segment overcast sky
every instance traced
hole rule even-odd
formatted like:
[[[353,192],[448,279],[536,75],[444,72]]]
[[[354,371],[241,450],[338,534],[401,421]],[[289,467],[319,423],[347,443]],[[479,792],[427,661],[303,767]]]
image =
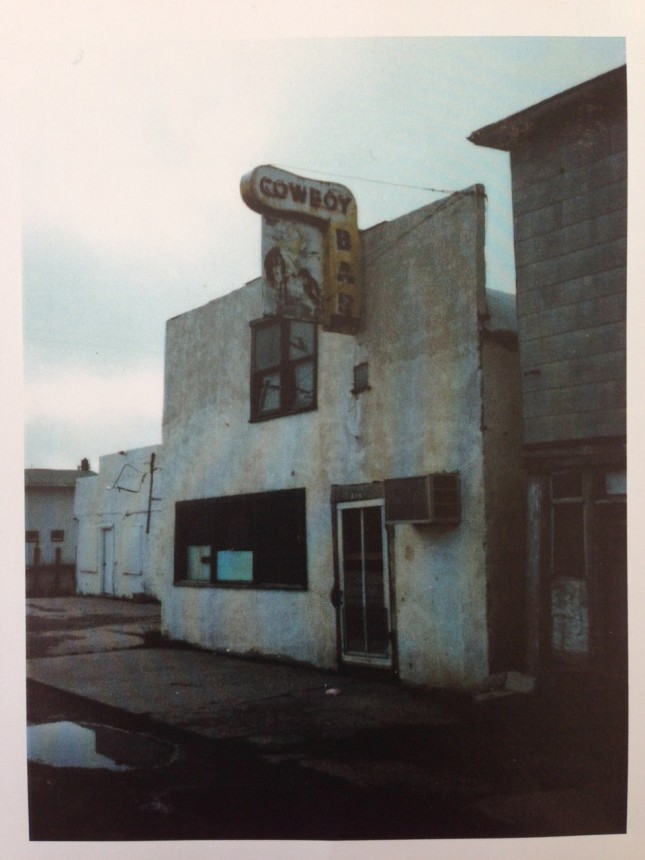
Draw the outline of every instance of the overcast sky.
[[[357,198],[361,228],[395,217],[444,195],[422,189],[456,190],[481,181],[489,197],[487,248],[489,286],[513,290],[509,156],[469,144],[466,138],[474,130],[624,63],[623,35],[629,37],[630,134],[645,80],[643,11],[630,0],[542,3],[525,0],[326,0],[109,0],[6,0],[0,3],[0,188],[0,258],[3,285],[23,282],[24,339],[25,466],[75,468],[86,455],[97,468],[99,455],[161,441],[164,321],[229,291],[260,274],[260,217],[246,208],[239,194],[240,176],[264,162],[347,185]],[[11,288],[8,316],[0,343],[0,424],[11,442],[1,461],[5,491],[0,498],[4,553],[3,599],[8,609],[0,654],[5,689],[19,691],[1,711],[6,795],[20,856],[27,825],[25,768],[24,664],[15,656],[24,650],[24,526],[18,499],[23,487],[20,365],[20,304]],[[573,34],[594,38],[418,39],[410,36],[443,32]],[[639,518],[641,445],[630,448],[630,510]],[[515,857],[517,845],[472,841],[458,854]],[[630,229],[645,227],[640,194],[630,193]],[[552,853],[552,840],[525,840],[522,855],[541,856]],[[641,284],[640,242],[630,240],[630,278]],[[645,421],[641,396],[630,401],[631,428],[639,430]],[[402,38],[312,41],[310,36],[342,36],[355,33]],[[640,768],[630,788],[630,808],[637,814],[643,781]],[[278,842],[275,852],[263,845],[263,856],[297,856],[302,849]],[[630,577],[631,607],[643,605],[642,577]],[[630,159],[630,188],[642,189],[640,158]],[[390,844],[369,843],[369,857],[392,855]],[[630,678],[631,701],[643,702],[638,673]],[[634,665],[645,658],[641,640],[629,642]],[[213,36],[268,37],[260,41],[216,41]],[[328,856],[328,846],[311,843],[307,853]],[[15,258],[22,234],[23,272]],[[630,319],[641,291],[631,292]],[[278,34],[297,37],[283,43],[269,40]],[[65,845],[65,857],[87,854]],[[191,853],[212,856],[212,844]],[[589,853],[588,842],[571,850]],[[432,853],[448,856],[438,842]]]
[[[23,53],[20,92],[22,183],[24,368],[25,376],[25,467],[75,468],[85,456],[97,468],[99,455],[161,442],[164,331],[166,320],[229,292],[260,274],[260,217],[245,206],[239,192],[240,177],[258,165],[270,163],[303,175],[341,182],[357,197],[360,228],[393,218],[479,181],[488,193],[487,255],[488,287],[514,291],[509,156],[468,143],[470,132],[626,62],[622,38],[424,38],[155,41],[42,44]]]

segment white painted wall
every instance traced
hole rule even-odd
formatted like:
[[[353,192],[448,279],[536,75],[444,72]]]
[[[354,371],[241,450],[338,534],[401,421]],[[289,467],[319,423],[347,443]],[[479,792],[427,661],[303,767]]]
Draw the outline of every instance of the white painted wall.
[[[400,677],[414,683],[458,686],[482,680],[488,673],[488,650],[480,342],[478,315],[484,308],[483,189],[472,189],[363,233],[365,320],[357,337],[319,331],[318,410],[259,423],[249,424],[250,322],[263,314],[260,280],[167,322],[163,442],[165,463],[164,499],[154,565],[161,586],[163,631],[168,637],[237,653],[260,653],[330,667],[336,665],[336,614],[329,598],[334,579],[330,494],[331,484],[352,484],[427,473],[459,470],[462,481],[462,524],[450,530],[397,524],[390,550],[394,558]],[[303,592],[194,588],[173,585],[174,509],[176,501],[299,487],[307,488],[308,590]],[[353,396],[353,366],[367,360],[371,390]]]
[[[77,564],[77,589],[80,594],[97,594],[108,593],[121,597],[130,597],[143,594],[158,596],[157,584],[151,573],[151,552],[155,529],[159,526],[160,499],[162,491],[163,469],[160,454],[160,446],[150,446],[127,452],[105,455],[100,458],[98,475],[77,482],[75,512],[79,525]],[[107,581],[114,584],[105,586],[101,534],[103,530],[109,531],[108,540],[114,541],[114,553]],[[149,502],[151,456],[154,452],[156,458],[153,479],[153,498],[150,517],[150,532],[146,533]]]

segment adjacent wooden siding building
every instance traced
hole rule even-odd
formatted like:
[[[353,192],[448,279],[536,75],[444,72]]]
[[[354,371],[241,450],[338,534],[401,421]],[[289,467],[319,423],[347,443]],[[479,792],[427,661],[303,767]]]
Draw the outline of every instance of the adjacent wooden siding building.
[[[623,66],[471,134],[470,139],[477,144],[510,152],[511,161],[517,283],[517,300],[523,397],[524,455],[528,473],[529,545],[528,566],[530,598],[529,664],[535,671],[563,663],[607,668],[621,675],[626,667],[626,293],[627,141],[626,70]]]

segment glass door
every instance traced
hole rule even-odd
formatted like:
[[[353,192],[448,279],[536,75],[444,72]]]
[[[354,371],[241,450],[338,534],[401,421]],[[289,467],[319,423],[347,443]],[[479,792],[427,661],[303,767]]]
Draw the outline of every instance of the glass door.
[[[382,500],[340,503],[337,507],[339,552],[341,642],[343,661],[385,666],[389,667],[392,663],[387,543]]]

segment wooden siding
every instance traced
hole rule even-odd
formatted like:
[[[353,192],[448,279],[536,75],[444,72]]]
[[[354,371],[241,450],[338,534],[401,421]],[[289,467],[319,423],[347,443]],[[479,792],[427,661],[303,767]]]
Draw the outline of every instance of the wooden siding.
[[[518,266],[523,266],[525,260],[529,264],[544,261],[556,261],[574,252],[600,246],[624,238],[626,234],[626,210],[623,208],[606,214],[594,211],[593,217],[572,225],[563,225],[515,243],[515,253]]]
[[[523,335],[526,342],[537,339],[542,339],[546,336],[593,328],[599,326],[603,327],[610,323],[620,322],[626,318],[626,297],[623,292],[612,295],[592,298],[567,304],[559,302],[557,306],[525,315],[523,322]],[[565,297],[567,292],[563,291]]]
[[[595,162],[583,165],[576,169],[563,172],[559,169],[553,175],[547,176],[528,186],[520,186],[513,173],[513,205],[515,217],[536,211],[541,208],[556,203],[563,203],[579,196],[587,196],[603,186],[627,180],[627,159],[626,152],[609,155]],[[514,166],[512,171],[521,170],[521,165]]]
[[[590,210],[600,215],[618,210],[624,211],[624,201],[627,191],[626,177],[597,187],[569,198],[562,199],[535,210],[517,216],[515,220],[515,242],[519,243],[523,240],[535,238],[566,226],[577,224],[587,219]]]
[[[624,266],[626,251],[626,238],[618,238],[565,254],[553,259],[548,259],[517,266],[518,286],[525,290],[538,289],[588,275],[602,276],[606,271]]]
[[[610,295],[625,293],[625,269],[623,265],[614,269],[605,271],[602,278],[598,278],[591,274],[587,274],[575,279],[558,283],[536,290],[518,292],[517,299],[518,312],[525,317],[538,311],[554,309],[579,302]]]
[[[524,398],[524,416],[528,419],[545,415],[581,415],[596,411],[600,409],[604,412],[608,410],[618,410],[623,406],[625,395],[625,383],[620,384],[613,380],[601,382],[595,380],[587,384],[574,384],[567,387],[563,385],[557,388],[548,390],[543,389],[526,392]]]
[[[540,370],[541,367],[552,362],[576,359],[582,361],[590,357],[625,348],[625,324],[620,322],[551,335],[545,335],[539,339],[533,339],[521,344],[521,363],[524,376],[530,371]]]
[[[593,119],[589,122],[579,114],[567,122],[562,122],[545,127],[539,136],[529,139],[511,152],[514,185],[519,189],[533,185],[542,180],[552,180],[559,175],[579,171],[588,165],[601,163],[609,156],[627,152],[627,136],[626,117],[618,112],[605,114],[604,119]]]
[[[523,389],[528,398],[533,391],[545,392],[552,389],[559,389],[582,384],[611,381],[621,377],[624,369],[624,350],[617,349],[612,352],[605,352],[595,355],[586,354],[579,358],[575,357],[540,365],[539,369],[529,369],[524,372],[523,381]]]
[[[611,111],[600,117],[577,111],[577,121],[551,126],[512,151],[513,193],[519,327],[523,381],[525,443],[625,435],[626,240],[627,224],[626,180],[627,168],[625,113]]]
[[[554,439],[569,440],[584,438],[588,435],[590,423],[589,415],[584,413],[564,413],[560,411],[556,414],[543,416],[536,416],[529,419],[525,418],[525,428],[530,427],[535,442],[549,441]],[[611,437],[615,434],[624,435],[624,408],[611,411],[599,411],[594,415],[593,430],[597,438],[604,437]]]

